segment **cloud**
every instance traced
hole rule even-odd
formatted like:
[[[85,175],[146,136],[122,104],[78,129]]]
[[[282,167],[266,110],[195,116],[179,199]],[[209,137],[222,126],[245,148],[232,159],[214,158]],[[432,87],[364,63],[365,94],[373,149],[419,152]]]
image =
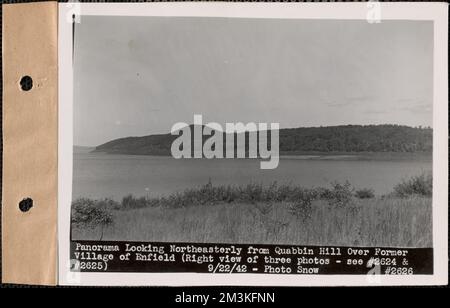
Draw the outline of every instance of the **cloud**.
[[[406,106],[401,108],[401,110],[402,110],[414,113],[428,113],[432,112],[432,106],[429,104],[416,104],[418,105]]]
[[[362,112],[366,114],[371,114],[375,115],[380,114],[384,114],[389,113],[385,110],[377,110],[369,109],[371,110],[366,110]]]
[[[325,102],[326,105],[330,107],[337,107],[354,106],[361,103],[371,101],[373,101],[377,99],[377,97],[372,95],[362,95],[358,96],[353,96],[345,98],[339,101],[333,101]]]
[[[404,111],[414,113],[428,113],[432,112],[432,103],[427,103],[422,100],[419,100],[411,98],[404,98],[397,100],[398,105],[396,109],[402,111]]]
[[[353,102],[348,101],[344,102],[329,102],[325,103],[327,106],[332,107],[338,107],[351,106],[356,104],[356,102]]]

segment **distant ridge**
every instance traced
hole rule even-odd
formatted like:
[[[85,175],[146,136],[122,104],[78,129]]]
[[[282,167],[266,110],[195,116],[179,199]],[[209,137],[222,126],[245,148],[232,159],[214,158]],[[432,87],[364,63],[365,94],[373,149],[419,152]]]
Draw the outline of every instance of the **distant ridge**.
[[[432,128],[418,128],[406,126],[384,124],[382,125],[349,125],[279,129],[280,154],[287,155],[308,152],[407,152],[411,153],[418,152],[432,152]],[[94,152],[102,152],[112,154],[157,155],[171,155],[170,150],[172,142],[179,136],[168,134],[158,134],[139,137],[129,137],[116,139],[95,147]],[[191,125],[191,135],[193,136],[193,125]],[[204,141],[210,136],[202,136]]]

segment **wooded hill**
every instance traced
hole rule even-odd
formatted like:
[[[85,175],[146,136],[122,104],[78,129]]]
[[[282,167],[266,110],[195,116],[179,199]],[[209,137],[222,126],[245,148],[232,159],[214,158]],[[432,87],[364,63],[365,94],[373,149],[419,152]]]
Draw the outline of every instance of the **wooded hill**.
[[[418,128],[396,125],[345,125],[338,126],[279,129],[279,139],[280,153],[285,155],[308,152],[428,152],[432,152],[432,140],[433,132],[431,128]],[[139,137],[131,137],[116,139],[103,144],[96,147],[94,151],[115,154],[156,155],[170,155],[171,144],[178,136],[169,134],[150,135]],[[193,128],[191,124],[191,136],[194,137]],[[270,145],[270,133],[268,133],[268,142]],[[210,136],[202,136],[204,141]],[[248,142],[248,136],[246,132],[246,139]]]

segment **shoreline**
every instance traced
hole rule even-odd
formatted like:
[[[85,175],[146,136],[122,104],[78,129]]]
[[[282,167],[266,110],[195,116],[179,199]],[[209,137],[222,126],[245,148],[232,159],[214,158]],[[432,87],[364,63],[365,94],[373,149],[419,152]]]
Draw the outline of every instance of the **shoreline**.
[[[388,160],[393,161],[400,160],[407,160],[432,161],[433,152],[326,152],[304,151],[296,151],[294,152],[280,152],[279,158],[282,159],[316,160]],[[128,153],[122,152],[115,152],[96,150],[91,150],[77,151],[74,146],[73,154],[94,154],[117,155],[131,156],[154,157],[163,157],[172,158],[172,156],[165,153],[138,153],[132,152]],[[264,160],[261,158],[227,158],[213,158],[208,160],[217,159],[249,159]],[[202,158],[188,158],[191,159],[207,159],[204,157]]]

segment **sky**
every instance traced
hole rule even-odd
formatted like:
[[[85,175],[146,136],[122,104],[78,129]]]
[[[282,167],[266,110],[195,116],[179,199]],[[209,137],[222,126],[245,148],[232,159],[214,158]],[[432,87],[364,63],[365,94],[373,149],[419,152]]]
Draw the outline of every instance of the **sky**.
[[[377,24],[370,24],[363,20],[300,20],[221,18],[82,16],[75,30],[74,65],[74,145],[95,146],[117,138],[170,132],[171,126],[177,122],[193,123],[194,114],[202,114],[204,123],[251,122],[279,123],[281,128],[359,124],[397,124],[413,126],[432,126],[433,70],[433,24],[429,21],[383,21]]]

